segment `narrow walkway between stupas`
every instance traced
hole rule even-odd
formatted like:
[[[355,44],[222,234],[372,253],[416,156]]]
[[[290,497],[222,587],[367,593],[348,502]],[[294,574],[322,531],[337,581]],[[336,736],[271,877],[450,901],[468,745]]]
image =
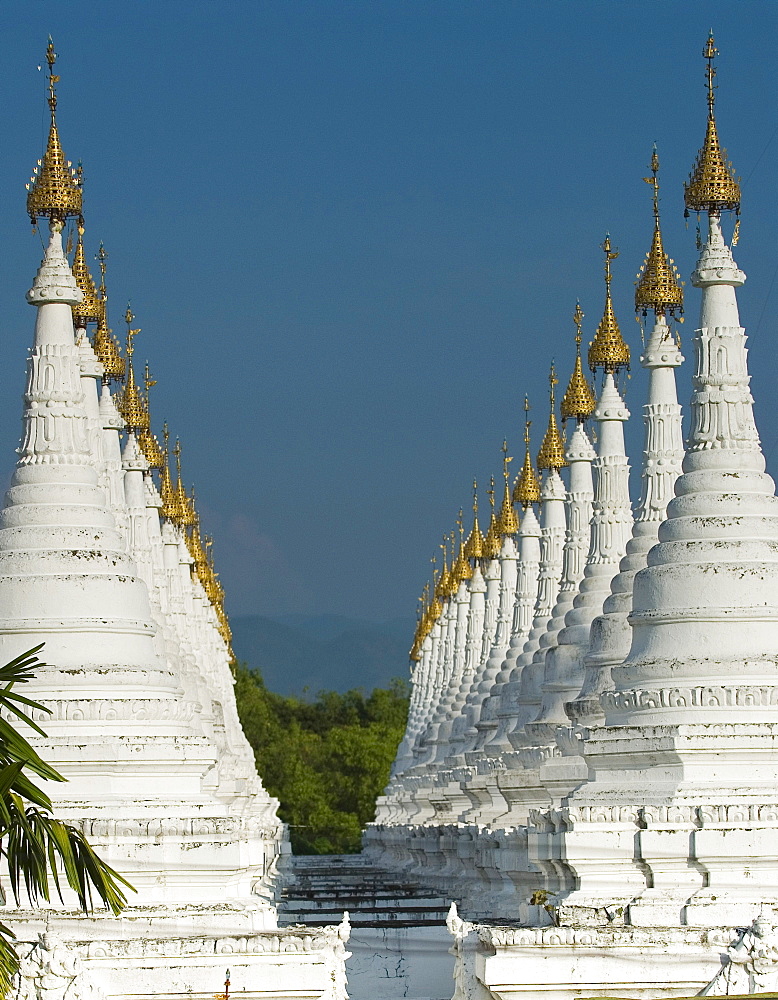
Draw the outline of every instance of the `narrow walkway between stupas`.
[[[283,889],[279,906],[279,926],[298,924],[321,926],[340,921],[344,911],[348,912],[352,927],[392,927],[445,926],[446,916],[451,902],[432,890],[421,886],[414,880],[403,879],[401,873],[377,866],[360,855],[292,856],[287,881]]]

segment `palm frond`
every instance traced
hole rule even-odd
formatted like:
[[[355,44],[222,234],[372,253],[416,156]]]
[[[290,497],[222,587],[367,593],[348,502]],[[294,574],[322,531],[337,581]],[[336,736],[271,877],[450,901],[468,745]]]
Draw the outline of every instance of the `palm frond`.
[[[0,996],[5,997],[10,996],[14,978],[18,974],[20,966],[20,960],[11,942],[16,938],[13,932],[5,925],[0,922]]]

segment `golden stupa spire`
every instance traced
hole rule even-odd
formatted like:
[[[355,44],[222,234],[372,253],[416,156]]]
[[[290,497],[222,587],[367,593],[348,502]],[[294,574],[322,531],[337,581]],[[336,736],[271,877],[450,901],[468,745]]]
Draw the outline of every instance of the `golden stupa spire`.
[[[169,431],[166,421],[163,426],[163,438],[164,442],[163,453],[163,462],[161,472],[161,478],[160,493],[163,504],[161,513],[164,518],[171,521],[177,521],[178,508],[175,490],[172,484],[169,465]]]
[[[443,535],[443,541],[440,545],[443,555],[443,563],[441,572],[436,585],[435,592],[436,597],[445,599],[448,595],[448,588],[450,584],[450,575],[447,563],[447,547],[448,535]]]
[[[51,37],[49,37],[46,56],[49,69],[49,104],[51,116],[48,140],[43,159],[38,161],[30,181],[27,185],[27,211],[34,227],[39,217],[48,218],[52,225],[58,224],[60,229],[68,217],[80,217],[82,213],[82,192],[78,176],[70,161],[66,160],[60,141],[56,121],[57,98],[55,87],[60,78],[52,71],[57,58]]]
[[[148,426],[144,426],[137,435],[138,443],[151,469],[163,470],[164,456],[158,440],[151,430],[149,395],[150,389],[158,383],[151,376],[148,362],[146,362],[144,370],[144,387],[145,391],[144,404],[146,414],[148,421]]]
[[[481,559],[484,555],[484,546],[485,540],[478,523],[478,509],[477,482],[474,478],[473,483],[473,503],[472,507],[474,515],[473,527],[465,545],[465,554],[468,559]]]
[[[658,316],[667,314],[671,315],[683,313],[683,292],[682,283],[673,262],[664,251],[660,226],[658,184],[659,159],[655,143],[650,168],[653,176],[642,179],[653,187],[654,232],[651,247],[637,276],[635,298],[635,310],[645,316],[650,308]]]
[[[188,532],[184,534],[185,543],[193,561],[192,573],[199,579],[205,589],[209,573],[209,568],[200,533],[200,525],[199,516],[196,509],[196,502],[193,490],[190,501],[192,517]]]
[[[78,235],[72,267],[72,271],[77,284],[83,295],[82,301],[71,307],[76,328],[85,329],[88,324],[97,323],[101,316],[102,311],[95,284],[85,259],[83,239],[85,228],[81,217],[78,222]]]
[[[133,362],[134,346],[134,338],[141,332],[140,328],[131,328],[135,317],[128,302],[127,309],[125,313],[125,321],[128,327],[126,345],[127,369],[127,379],[125,387],[120,396],[117,396],[117,407],[129,431],[139,432],[144,429],[148,429],[150,425],[149,415],[140,390],[135,381]]]
[[[467,557],[465,550],[463,515],[463,509],[460,508],[456,523],[459,535],[459,549],[455,564],[452,568],[452,586],[455,579],[457,587],[459,583],[470,579],[473,574],[473,570]]]
[[[583,373],[581,356],[582,326],[584,315],[579,302],[577,302],[573,318],[576,328],[576,359],[573,372],[560,405],[560,411],[563,420],[574,419],[581,423],[590,417],[596,408],[596,399],[591,387]]]
[[[425,637],[425,631],[427,623],[427,605],[429,584],[425,584],[422,594],[418,599],[419,605],[417,609],[417,622],[411,649],[409,652],[409,660],[418,662],[421,658],[420,648]]]
[[[498,521],[500,533],[502,535],[511,535],[517,533],[519,529],[519,522],[512,503],[509,479],[509,465],[514,459],[507,454],[508,450],[507,440],[504,440],[502,445],[503,461],[504,491],[503,500]]]
[[[714,112],[716,83],[714,83],[716,71],[713,61],[718,54],[711,31],[702,54],[707,61],[706,82],[708,94],[708,113],[706,133],[703,145],[699,151],[688,181],[684,186],[685,215],[691,211],[700,212],[719,213],[723,210],[733,210],[739,214],[741,193],[739,179],[735,175],[731,162],[726,161],[726,150],[720,146]]]
[[[424,638],[430,632],[435,622],[440,616],[442,612],[442,606],[437,594],[439,572],[437,568],[437,558],[433,555],[430,560],[432,567],[432,575],[431,582],[427,584],[427,596],[428,600],[427,611],[427,622],[425,629]]]
[[[588,352],[588,361],[590,369],[594,372],[597,368],[601,368],[606,372],[614,373],[620,368],[629,368],[630,358],[630,351],[623,339],[613,309],[611,294],[611,262],[619,256],[619,250],[612,249],[609,234],[606,234],[605,240],[601,247],[605,256],[605,273],[606,295],[604,313]]]
[[[524,406],[525,414],[525,457],[522,469],[516,481],[513,494],[513,503],[521,505],[525,510],[533,503],[539,502],[541,497],[540,483],[532,463],[530,451],[530,432],[531,422],[529,418],[529,412],[530,406],[526,395]]]
[[[564,453],[564,441],[558,427],[555,412],[555,387],[558,383],[554,363],[552,362],[549,376],[550,390],[550,413],[548,426],[540,449],[537,456],[537,469],[544,470],[560,469],[568,465]]]
[[[98,359],[102,363],[104,371],[103,377],[105,382],[111,381],[122,382],[125,376],[125,362],[121,355],[120,346],[108,325],[107,314],[106,263],[108,255],[101,241],[96,258],[99,263],[101,275],[101,282],[99,288],[99,313],[96,329],[93,340],[93,348]]]
[[[206,535],[203,540],[205,549],[207,568],[206,576],[203,585],[210,601],[214,607],[220,596],[221,589],[217,580],[217,575],[214,569],[212,553],[213,539]]]
[[[484,541],[484,557],[488,559],[493,559],[498,557],[501,549],[501,543],[499,525],[495,510],[495,480],[493,474],[490,478],[490,487],[486,492],[489,499],[490,507],[490,523]]]
[[[206,536],[205,541],[207,567],[206,576],[208,582],[203,586],[214,610],[217,620],[217,629],[226,647],[230,663],[234,663],[235,657],[231,642],[232,634],[228,617],[224,608],[224,589],[220,582],[214,567],[212,548],[213,540]]]
[[[180,439],[177,438],[173,451],[176,459],[177,481],[175,489],[177,515],[176,519],[179,525],[185,528],[191,526],[194,522],[194,512],[191,499],[188,495],[185,489],[182,481],[181,462],[181,446]]]

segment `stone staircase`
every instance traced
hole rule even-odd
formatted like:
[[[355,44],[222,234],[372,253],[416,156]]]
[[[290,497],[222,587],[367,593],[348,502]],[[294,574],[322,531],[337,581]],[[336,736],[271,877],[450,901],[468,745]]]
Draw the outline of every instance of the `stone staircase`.
[[[292,856],[284,873],[284,883],[278,903],[280,927],[298,924],[317,926],[339,923],[347,910],[352,927],[439,927],[445,923],[450,901],[388,870],[375,865],[360,855],[322,855],[318,856]]]

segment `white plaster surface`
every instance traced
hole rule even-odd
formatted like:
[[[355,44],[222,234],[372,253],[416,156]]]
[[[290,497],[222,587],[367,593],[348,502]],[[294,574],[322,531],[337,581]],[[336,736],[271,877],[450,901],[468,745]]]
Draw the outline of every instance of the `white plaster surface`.
[[[454,957],[450,954],[451,939],[445,924],[438,927],[393,928],[353,928],[348,945],[351,955],[346,964],[349,1000],[450,1000],[454,990]]]

